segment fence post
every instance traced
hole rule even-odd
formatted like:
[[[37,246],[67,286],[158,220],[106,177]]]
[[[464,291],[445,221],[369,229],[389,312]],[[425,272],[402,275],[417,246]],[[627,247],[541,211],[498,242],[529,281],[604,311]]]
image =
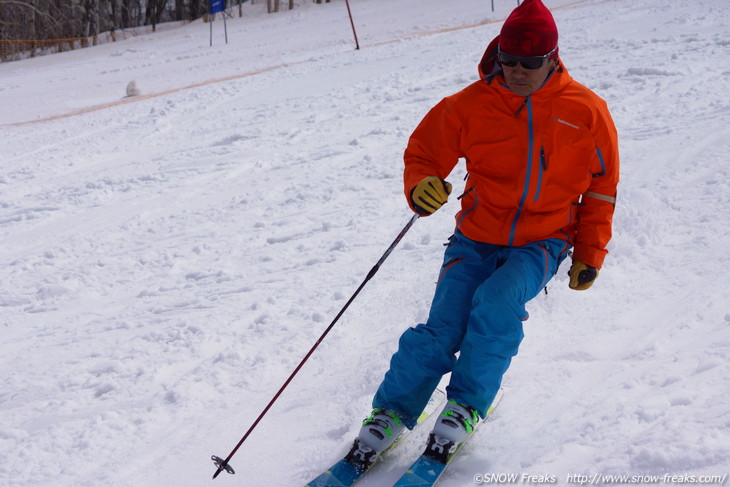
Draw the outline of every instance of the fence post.
[[[359,50],[359,44],[356,32],[355,25],[353,20],[349,3],[349,0],[346,0],[346,4],[354,36],[354,37],[356,44],[356,50]]]

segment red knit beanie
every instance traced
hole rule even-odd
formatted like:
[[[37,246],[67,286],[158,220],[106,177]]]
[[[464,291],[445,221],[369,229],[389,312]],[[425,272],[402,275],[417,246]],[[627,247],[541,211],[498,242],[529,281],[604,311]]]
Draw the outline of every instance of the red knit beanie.
[[[542,56],[557,48],[558,38],[558,30],[551,13],[540,0],[525,0],[518,7],[514,9],[504,23],[500,33],[499,46],[501,51],[516,56]],[[556,58],[558,53],[557,49],[551,58]]]

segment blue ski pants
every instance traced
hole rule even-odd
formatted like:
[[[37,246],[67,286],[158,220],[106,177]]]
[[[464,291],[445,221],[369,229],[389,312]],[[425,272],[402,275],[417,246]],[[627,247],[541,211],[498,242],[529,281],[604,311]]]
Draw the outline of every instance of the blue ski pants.
[[[391,409],[399,414],[408,428],[413,427],[443,375],[452,372],[447,391],[448,398],[475,408],[484,417],[523,338],[522,323],[528,316],[524,305],[539,293],[556,273],[559,265],[567,255],[568,246],[565,240],[551,239],[516,247],[501,246],[473,241],[456,232],[449,240],[427,322],[408,329],[401,336],[398,349],[391,359],[390,367],[373,400],[373,406]]]

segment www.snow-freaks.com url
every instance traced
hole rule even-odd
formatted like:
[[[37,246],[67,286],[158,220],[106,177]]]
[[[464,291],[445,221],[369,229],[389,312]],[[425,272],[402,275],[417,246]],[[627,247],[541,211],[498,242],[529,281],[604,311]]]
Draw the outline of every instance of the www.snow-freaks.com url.
[[[720,475],[697,475],[681,474],[645,475],[627,475],[605,474],[596,473],[591,475],[581,474],[572,474],[567,476],[567,483],[579,485],[611,485],[634,484],[638,485],[643,484],[679,484],[724,485],[728,478],[728,474]]]
[[[488,484],[561,484],[565,483],[579,485],[643,485],[659,484],[696,485],[725,485],[728,479],[728,474],[720,475],[693,475],[687,474],[681,475],[675,474],[653,475],[622,475],[597,473],[591,474],[571,474],[566,477],[555,475],[505,474],[484,473],[474,475],[474,482],[479,485]]]

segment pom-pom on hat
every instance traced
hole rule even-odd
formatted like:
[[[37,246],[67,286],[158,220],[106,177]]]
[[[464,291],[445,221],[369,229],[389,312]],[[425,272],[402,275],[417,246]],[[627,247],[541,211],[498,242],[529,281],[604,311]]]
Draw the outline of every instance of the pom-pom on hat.
[[[541,0],[526,0],[520,5],[514,9],[504,23],[500,33],[499,46],[501,51],[516,56],[526,57],[531,56],[542,56],[556,49],[551,58],[557,58],[558,31],[553,16]]]

